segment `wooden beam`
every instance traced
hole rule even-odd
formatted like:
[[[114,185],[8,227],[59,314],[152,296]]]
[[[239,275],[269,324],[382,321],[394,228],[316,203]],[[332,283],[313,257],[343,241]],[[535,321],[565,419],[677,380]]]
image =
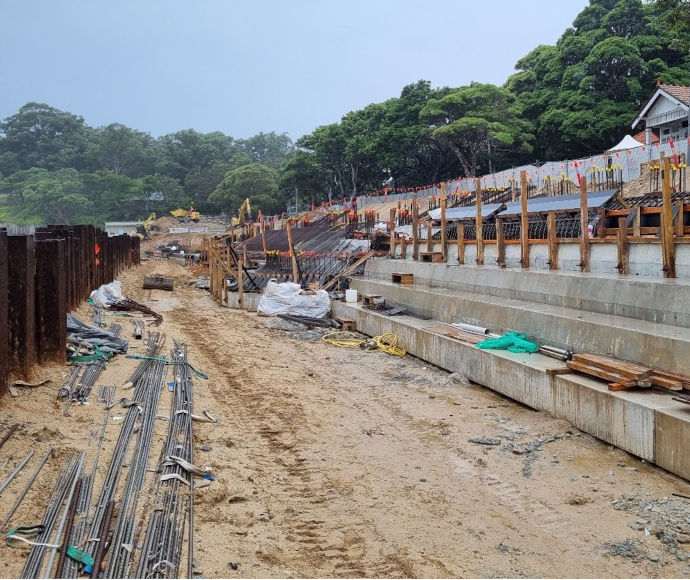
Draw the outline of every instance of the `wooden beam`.
[[[432,223],[431,219],[427,219],[427,235],[426,239],[427,245],[427,252],[433,252],[433,234]]]
[[[662,253],[664,278],[676,278],[675,255],[675,242],[673,234],[673,225],[671,196],[670,175],[671,171],[670,166],[671,159],[663,156],[663,151],[661,155],[662,167],[662,188],[663,210],[661,223],[662,229]]]
[[[627,221],[625,217],[618,217],[618,231],[617,240],[618,270],[620,274],[629,274],[629,246],[627,236]]]
[[[395,222],[396,208],[390,208],[389,227],[389,254],[390,258],[395,258]]]
[[[371,257],[376,253],[374,250],[370,250],[356,261],[348,267],[326,283],[321,289],[328,290],[335,285],[338,280],[347,275],[355,270],[363,263]]]
[[[580,185],[580,225],[581,229],[580,242],[580,268],[582,272],[589,272],[589,258],[590,250],[589,246],[588,211],[587,186],[587,181],[585,176],[581,176]]]
[[[457,238],[458,260],[458,265],[464,265],[465,261],[465,248],[464,225],[462,222],[459,222],[457,228]]]
[[[263,215],[260,211],[259,216],[260,223],[259,225],[260,229],[260,233],[262,241],[263,255],[265,261],[267,257],[267,250],[268,252],[267,243]]]
[[[505,258],[505,250],[504,227],[504,223],[502,218],[496,218],[496,233],[497,255],[497,265],[500,267],[506,267]]]
[[[400,240],[401,255],[401,259],[406,260],[407,242],[408,242],[407,238],[404,234]]]
[[[484,261],[483,229],[481,180],[480,178],[475,178],[476,202],[476,218],[475,222],[476,236],[476,257],[478,265],[482,265]]]
[[[244,307],[243,306],[243,297],[244,293],[243,286],[244,279],[243,274],[243,258],[239,258],[238,263],[238,280],[237,278],[238,286],[238,303],[240,308]]]
[[[289,220],[286,225],[290,257],[291,257],[293,282],[299,285],[299,273],[296,254],[294,249],[292,232]]]
[[[556,216],[556,212],[550,211],[547,215],[547,233],[548,239],[549,265],[549,269],[553,270],[558,269],[558,244],[557,237]]]
[[[527,205],[528,191],[527,174],[524,170],[520,172],[521,188],[521,225],[520,230],[521,252],[521,264],[522,268],[529,268],[529,241],[528,220]]]
[[[447,262],[447,247],[446,214],[446,185],[443,181],[440,186],[440,207],[441,229],[441,245],[442,261]]]
[[[418,214],[417,197],[415,193],[412,197],[412,242],[413,260],[417,262],[419,255],[419,249]]]

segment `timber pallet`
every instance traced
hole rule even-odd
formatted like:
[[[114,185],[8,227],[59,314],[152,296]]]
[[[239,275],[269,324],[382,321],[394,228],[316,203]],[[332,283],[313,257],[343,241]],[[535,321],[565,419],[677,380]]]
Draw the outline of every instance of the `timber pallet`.
[[[404,284],[414,284],[414,275],[411,273],[394,272],[390,274],[393,283]]]
[[[443,261],[443,256],[442,252],[419,252],[419,261],[422,262],[435,263],[439,263]]]
[[[346,331],[356,331],[356,323],[354,319],[343,317],[335,317],[335,320],[342,325],[341,330]]]

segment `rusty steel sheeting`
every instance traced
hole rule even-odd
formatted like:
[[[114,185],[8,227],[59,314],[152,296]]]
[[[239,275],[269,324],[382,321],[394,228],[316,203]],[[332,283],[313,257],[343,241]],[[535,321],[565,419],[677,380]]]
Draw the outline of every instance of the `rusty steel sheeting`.
[[[9,351],[8,328],[8,243],[6,230],[0,230],[0,397],[6,393],[9,370],[8,349]]]
[[[30,236],[8,236],[8,295],[9,357],[10,372],[16,373],[25,380],[30,380],[33,366],[36,360],[35,309],[35,291],[34,276],[35,270],[34,247],[34,239]]]
[[[67,280],[64,266],[65,256],[65,240],[36,240],[36,316],[37,354],[39,362],[52,361],[65,363],[66,357],[65,345],[67,304],[66,299],[66,292]]]

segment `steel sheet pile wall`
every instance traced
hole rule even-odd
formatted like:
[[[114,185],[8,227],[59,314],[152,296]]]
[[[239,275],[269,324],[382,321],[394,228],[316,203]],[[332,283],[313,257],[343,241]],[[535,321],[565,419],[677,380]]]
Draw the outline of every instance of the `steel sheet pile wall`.
[[[123,235],[110,237],[100,229],[88,225],[68,226],[57,225],[38,228],[33,235],[8,235],[6,230],[0,229],[0,395],[5,393],[9,376],[30,379],[34,363],[49,361],[64,361],[66,356],[66,313],[75,308],[96,288],[115,279],[119,272],[139,263],[139,238]]]

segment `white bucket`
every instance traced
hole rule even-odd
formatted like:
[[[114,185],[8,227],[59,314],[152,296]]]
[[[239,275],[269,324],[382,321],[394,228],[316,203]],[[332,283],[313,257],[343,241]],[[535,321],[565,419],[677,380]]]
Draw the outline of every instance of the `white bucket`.
[[[346,302],[355,303],[358,301],[358,291],[355,289],[347,289],[345,292],[345,298]]]

